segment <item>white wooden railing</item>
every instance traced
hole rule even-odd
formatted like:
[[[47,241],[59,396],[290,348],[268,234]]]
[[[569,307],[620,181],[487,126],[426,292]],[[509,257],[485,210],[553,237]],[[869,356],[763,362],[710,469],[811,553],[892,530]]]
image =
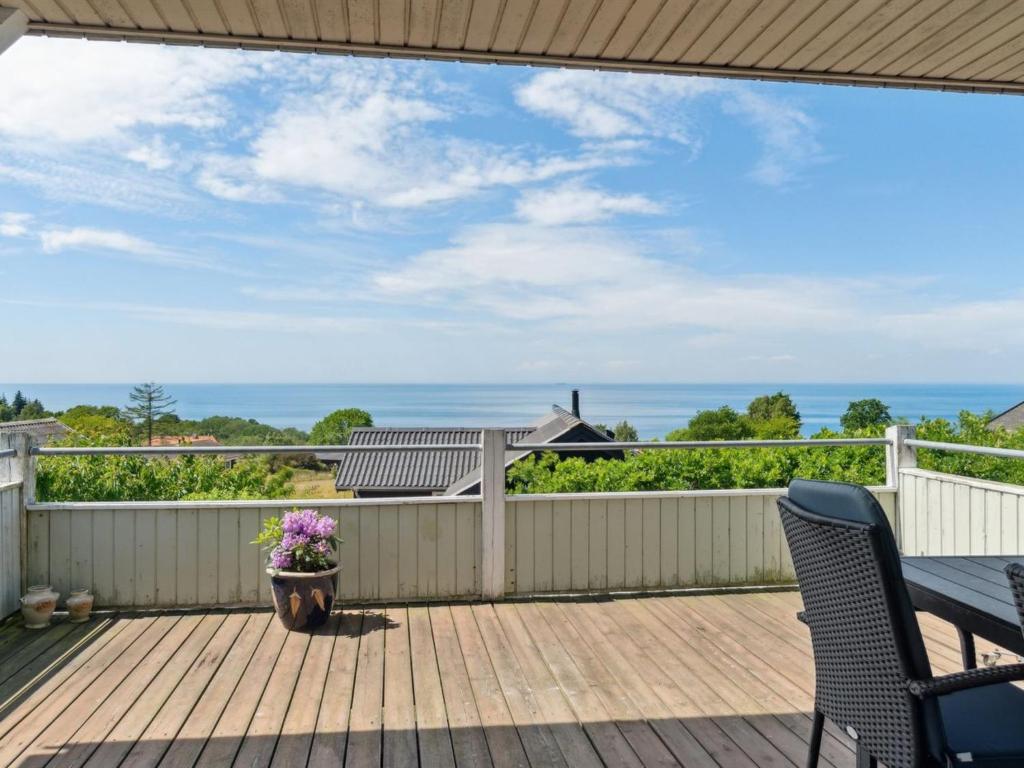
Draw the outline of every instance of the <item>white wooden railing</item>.
[[[297,506],[316,508],[336,518],[341,536],[339,598],[351,602],[495,598],[551,592],[606,592],[788,583],[794,576],[775,506],[781,489],[537,495],[504,494],[506,451],[533,449],[526,445],[508,446],[501,430],[485,430],[481,446],[483,470],[481,496],[407,499],[222,502],[157,502],[35,503],[33,478],[35,455],[93,452],[97,449],[41,449],[22,444],[14,458],[0,451],[0,524],[0,607],[9,612],[26,583],[50,583],[64,594],[75,585],[93,588],[99,605],[149,607],[263,604],[270,601],[261,553],[251,543],[265,518]],[[916,447],[943,448],[915,440],[910,427],[895,427],[884,438],[853,442],[885,447],[888,483],[873,490],[890,516],[904,552],[918,554],[1024,552],[1024,488],[926,472],[916,467]],[[716,443],[641,444],[644,449],[799,446],[814,447],[819,440]],[[244,448],[223,447],[214,450],[179,448],[176,453],[246,452]],[[594,449],[638,446],[603,442]],[[168,453],[167,449],[135,449],[132,453]],[[559,450],[579,451],[586,445],[554,446]]]

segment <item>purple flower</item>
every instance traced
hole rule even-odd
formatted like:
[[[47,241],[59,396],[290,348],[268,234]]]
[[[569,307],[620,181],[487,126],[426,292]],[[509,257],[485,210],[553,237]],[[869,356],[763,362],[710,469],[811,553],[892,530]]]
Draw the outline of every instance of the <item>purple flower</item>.
[[[329,567],[329,556],[332,550],[332,541],[335,529],[335,520],[312,509],[304,509],[286,513],[281,522],[282,537],[271,553],[271,564],[274,568],[285,569],[292,569],[303,572],[321,570]]]
[[[283,549],[280,547],[276,547],[271,554],[271,566],[278,569],[283,569],[291,567],[293,564],[293,556],[291,552]]]

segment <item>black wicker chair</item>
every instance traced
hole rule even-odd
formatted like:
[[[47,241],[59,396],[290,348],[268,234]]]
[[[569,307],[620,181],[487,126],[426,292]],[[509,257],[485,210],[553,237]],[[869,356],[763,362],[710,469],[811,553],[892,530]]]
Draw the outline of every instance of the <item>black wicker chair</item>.
[[[1012,563],[1006,566],[1005,570],[1012,592],[1020,621],[1022,626],[1022,631],[1024,631],[1024,564],[1018,563]]]
[[[874,497],[864,488],[850,484],[795,480],[778,504],[805,607],[800,617],[810,628],[816,674],[815,708],[808,767],[816,767],[825,717],[842,727],[857,743],[857,766],[876,766],[879,760],[889,768],[946,768],[960,764],[992,768],[1024,768],[1024,691],[1009,682],[1024,679],[1024,664],[963,671],[940,677],[933,676],[915,614],[903,579],[898,550],[888,520]]]

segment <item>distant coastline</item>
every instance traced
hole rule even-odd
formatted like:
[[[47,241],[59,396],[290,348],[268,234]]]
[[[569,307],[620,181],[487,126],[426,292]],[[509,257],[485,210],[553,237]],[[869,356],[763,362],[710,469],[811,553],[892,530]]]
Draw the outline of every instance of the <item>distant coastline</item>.
[[[166,390],[177,399],[176,411],[182,418],[199,419],[215,415],[240,416],[281,428],[291,426],[308,431],[314,422],[338,407],[360,407],[370,412],[379,426],[509,426],[529,424],[545,414],[552,403],[567,405],[573,385],[582,391],[582,416],[592,422],[612,424],[624,419],[636,426],[642,439],[657,438],[682,425],[697,411],[727,405],[740,410],[755,396],[781,390],[791,394],[803,418],[803,433],[809,435],[825,427],[836,428],[849,401],[875,397],[889,405],[893,416],[917,420],[920,416],[954,418],[960,410],[1000,412],[1024,399],[1024,386],[971,384],[792,384],[767,382],[763,383],[678,384],[334,384],[166,384]],[[60,384],[0,383],[0,393],[11,397],[17,389],[58,411],[81,403],[124,406],[132,384]]]

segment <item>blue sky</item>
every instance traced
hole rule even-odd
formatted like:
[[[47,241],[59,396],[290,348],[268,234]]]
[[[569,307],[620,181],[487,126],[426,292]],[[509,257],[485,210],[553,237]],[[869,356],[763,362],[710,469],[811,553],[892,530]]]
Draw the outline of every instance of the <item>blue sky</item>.
[[[0,301],[5,306],[0,358],[20,368],[0,378],[41,381],[662,381],[1020,381],[1024,376],[1024,262],[1021,258],[1024,101],[1019,98],[454,64],[351,59],[25,38],[0,57],[6,99],[0,120]]]

